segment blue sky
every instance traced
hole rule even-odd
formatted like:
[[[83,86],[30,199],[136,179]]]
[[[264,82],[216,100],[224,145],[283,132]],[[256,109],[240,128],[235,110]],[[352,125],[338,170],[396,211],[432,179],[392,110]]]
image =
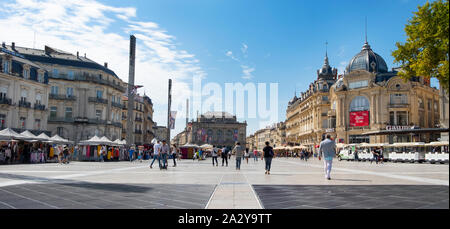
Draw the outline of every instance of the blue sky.
[[[424,5],[425,0],[330,1],[268,0],[154,0],[149,1],[137,0],[124,1],[118,0],[81,0],[85,10],[72,14],[70,10],[74,1],[32,0],[2,0],[14,7],[0,10],[0,30],[12,30],[0,36],[1,40],[7,42],[16,41],[17,45],[43,47],[43,44],[54,44],[58,48],[73,52],[80,51],[86,53],[99,63],[110,62],[109,66],[120,75],[122,79],[127,80],[128,74],[126,63],[128,48],[126,43],[130,33],[139,33],[137,55],[141,55],[141,61],[137,63],[137,82],[146,86],[141,92],[150,95],[155,104],[155,121],[162,125],[166,123],[166,81],[170,74],[174,80],[175,97],[180,98],[191,92],[192,76],[201,75],[204,83],[213,82],[220,84],[237,82],[278,83],[278,121],[284,121],[287,103],[293,96],[295,91],[300,92],[305,91],[308,85],[316,79],[316,71],[322,66],[325,53],[325,42],[328,41],[328,55],[331,66],[343,70],[351,58],[360,51],[364,41],[365,16],[368,22],[368,41],[374,51],[383,56],[390,68],[395,67],[391,55],[397,41],[405,41],[404,25],[417,9],[417,5]],[[40,13],[46,17],[51,14],[45,23],[33,24],[32,16],[28,21],[16,16],[21,14],[30,15]],[[247,119],[248,123],[247,133],[250,134],[260,128],[260,119]],[[64,34],[68,31],[61,29],[58,33],[50,30],[54,25],[59,26],[73,24],[72,33]],[[184,129],[184,118],[179,118],[176,123],[177,127],[172,136]],[[76,34],[80,27],[77,23],[82,24],[82,42],[70,34]],[[85,17],[90,20],[75,20],[65,23],[68,16]],[[66,14],[57,14],[58,10],[50,9],[56,5],[66,10]],[[32,31],[38,30],[37,41],[33,42]],[[7,25],[11,23],[22,25],[14,30]],[[89,48],[92,42],[100,44]],[[41,9],[46,7],[50,8],[46,11]],[[192,110],[191,117],[196,113]],[[48,5],[37,4],[44,2]]]

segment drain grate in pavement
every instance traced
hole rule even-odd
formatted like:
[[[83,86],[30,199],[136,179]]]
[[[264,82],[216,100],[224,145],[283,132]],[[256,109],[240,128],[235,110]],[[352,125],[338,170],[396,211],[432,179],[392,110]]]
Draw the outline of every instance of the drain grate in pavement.
[[[254,189],[262,203],[263,207],[267,209],[337,209],[341,208],[356,209],[422,209],[426,208],[431,209],[449,209],[449,186],[423,185],[375,185],[369,186],[345,185],[328,186],[322,185],[253,185]]]

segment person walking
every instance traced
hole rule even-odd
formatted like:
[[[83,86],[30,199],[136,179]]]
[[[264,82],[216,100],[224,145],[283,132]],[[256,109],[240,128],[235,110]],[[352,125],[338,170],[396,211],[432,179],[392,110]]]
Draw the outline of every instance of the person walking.
[[[174,144],[172,147],[171,155],[173,160],[173,167],[176,167],[177,166],[176,162],[177,154],[177,148]]]
[[[249,148],[246,148],[245,151],[244,156],[246,160],[246,161],[248,165],[249,153]]]
[[[270,175],[270,172],[272,160],[274,156],[273,147],[272,147],[268,144],[270,144],[268,141],[264,144],[266,145],[263,149],[263,156],[265,163],[265,174]]]
[[[134,146],[131,146],[129,150],[129,159],[131,163],[133,160],[134,150]]]
[[[150,165],[150,168],[154,168],[152,166],[156,159],[157,160],[158,160],[159,167],[161,168],[160,153],[160,141],[156,141],[158,142],[153,146],[153,159]]]
[[[240,170],[241,162],[242,158],[244,154],[245,149],[240,145],[240,142],[237,142],[236,145],[233,150],[232,153],[234,153],[236,157],[236,170]]]
[[[336,145],[335,141],[331,140],[331,135],[327,134],[326,139],[321,142],[319,148],[319,160],[322,155],[323,155],[325,171],[325,178],[329,180],[331,180],[331,175],[330,177],[332,167],[332,163],[333,159],[336,154]]]
[[[219,149],[214,145],[213,146],[211,154],[212,152],[212,162],[213,166],[215,165],[214,161],[216,162],[216,166],[218,166],[218,153]]]
[[[231,160],[232,152],[232,150],[228,150],[228,159]],[[230,147],[230,149],[231,149],[231,148]]]
[[[166,140],[163,140],[162,143],[160,153],[161,158],[162,162],[162,169],[166,169],[167,170],[168,163],[167,161],[167,157],[170,151],[170,147],[169,146],[166,142]]]
[[[258,151],[255,149],[253,150],[254,162],[257,162],[258,160]]]
[[[224,147],[223,146],[221,154],[222,162],[222,166],[224,166],[224,162],[226,163],[226,167],[228,167],[228,150],[229,152],[228,148]]]
[[[372,153],[373,157],[371,161],[371,165],[373,161],[377,162],[375,163],[378,164],[378,151],[379,150],[375,149],[371,151],[373,152]]]

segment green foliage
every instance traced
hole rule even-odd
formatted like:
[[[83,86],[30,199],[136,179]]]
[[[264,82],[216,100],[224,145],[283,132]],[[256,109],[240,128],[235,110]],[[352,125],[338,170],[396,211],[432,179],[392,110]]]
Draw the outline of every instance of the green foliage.
[[[391,55],[395,58],[394,63],[400,63],[403,70],[398,74],[405,79],[409,79],[414,76],[423,76],[428,78],[433,77],[438,79],[441,86],[448,92],[449,90],[449,0],[440,0],[430,3],[430,2],[418,7],[418,12],[414,12],[413,18],[409,20],[405,27],[405,31],[407,36],[407,40],[404,44],[396,42],[397,50],[393,51]]]

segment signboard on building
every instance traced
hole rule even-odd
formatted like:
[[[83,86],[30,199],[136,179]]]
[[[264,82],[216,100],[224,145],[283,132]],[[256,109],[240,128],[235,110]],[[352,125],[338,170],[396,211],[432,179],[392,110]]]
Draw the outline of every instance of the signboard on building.
[[[386,130],[401,130],[410,129],[414,129],[414,126],[394,126],[388,125],[387,127],[386,125]]]
[[[350,127],[358,127],[369,126],[369,111],[358,111],[354,112],[350,112]]]

